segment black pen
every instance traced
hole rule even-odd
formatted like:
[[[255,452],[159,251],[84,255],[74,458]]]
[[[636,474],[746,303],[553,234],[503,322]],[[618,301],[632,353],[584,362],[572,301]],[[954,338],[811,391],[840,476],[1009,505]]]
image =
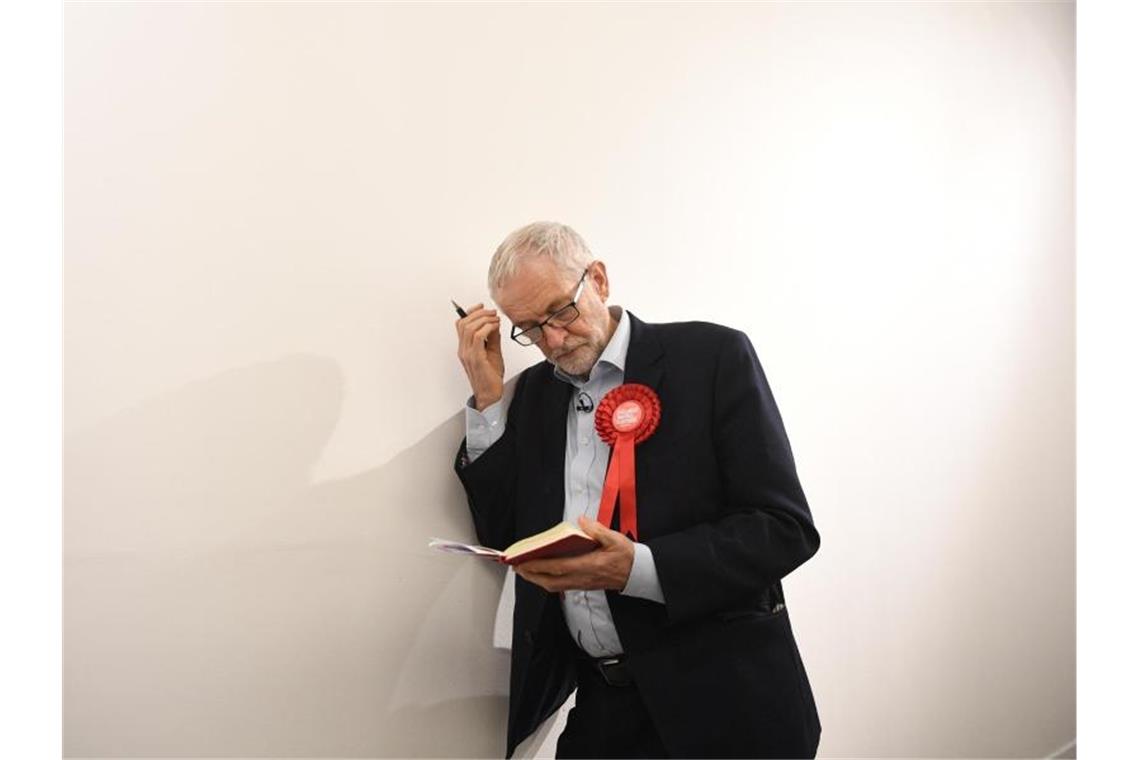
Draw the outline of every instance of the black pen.
[[[468,316],[466,312],[453,300],[450,300],[460,318],[464,318]]]

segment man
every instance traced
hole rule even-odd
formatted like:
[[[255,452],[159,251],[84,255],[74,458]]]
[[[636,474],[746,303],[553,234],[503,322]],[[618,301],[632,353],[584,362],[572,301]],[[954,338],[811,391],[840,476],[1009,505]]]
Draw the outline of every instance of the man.
[[[568,226],[540,221],[515,231],[495,250],[487,283],[517,342],[538,346],[547,359],[521,372],[508,410],[504,408],[500,314],[479,304],[457,321],[458,355],[473,390],[466,413],[467,434],[455,460],[481,544],[501,548],[564,520],[577,524],[601,543],[593,552],[575,557],[531,561],[517,566],[506,757],[577,688],[576,704],[558,741],[557,757],[814,757],[821,731],[813,696],[791,629],[780,580],[818,551],[819,543],[777,407],[750,341],[739,331],[705,322],[647,324],[619,306],[605,306],[610,287],[604,263],[593,259],[584,241]],[[651,387],[660,401],[659,425],[636,449],[636,541],[619,531],[619,507],[610,526],[596,522],[610,451],[595,429],[595,412],[606,393],[625,382]]]

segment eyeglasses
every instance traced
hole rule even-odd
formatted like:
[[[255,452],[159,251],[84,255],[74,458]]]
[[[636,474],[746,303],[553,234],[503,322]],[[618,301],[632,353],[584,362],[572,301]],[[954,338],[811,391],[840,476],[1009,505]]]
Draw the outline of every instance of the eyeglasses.
[[[543,328],[548,324],[561,328],[565,328],[576,320],[580,315],[576,303],[580,296],[585,283],[585,278],[590,269],[588,265],[579,280],[573,297],[569,304],[560,308],[539,324],[524,329],[513,325],[510,338],[521,345],[528,346],[533,345],[543,337]]]

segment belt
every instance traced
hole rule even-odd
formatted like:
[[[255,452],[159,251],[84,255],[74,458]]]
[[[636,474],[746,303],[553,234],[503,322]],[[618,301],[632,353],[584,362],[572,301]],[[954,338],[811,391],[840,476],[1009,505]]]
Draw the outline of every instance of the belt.
[[[627,687],[633,685],[633,676],[624,655],[608,657],[595,658],[582,654],[579,659],[587,667],[599,674],[607,685],[617,687]]]

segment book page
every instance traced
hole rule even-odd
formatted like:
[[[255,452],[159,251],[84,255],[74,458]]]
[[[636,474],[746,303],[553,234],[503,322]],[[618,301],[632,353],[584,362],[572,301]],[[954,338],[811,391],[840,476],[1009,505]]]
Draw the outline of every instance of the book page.
[[[466,554],[486,557],[494,559],[498,559],[502,553],[497,550],[476,545],[470,545],[448,540],[436,538],[432,538],[428,543],[428,547],[441,551],[449,553]]]

